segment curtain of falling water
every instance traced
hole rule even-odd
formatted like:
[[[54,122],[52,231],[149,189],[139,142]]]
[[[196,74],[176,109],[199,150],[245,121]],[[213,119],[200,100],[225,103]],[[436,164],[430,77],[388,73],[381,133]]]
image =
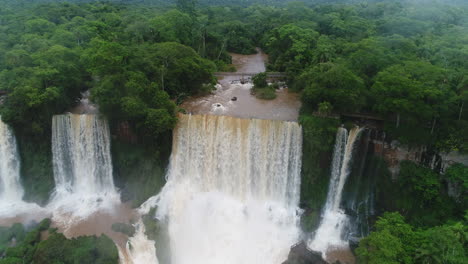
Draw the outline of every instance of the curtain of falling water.
[[[0,120],[0,202],[8,202],[21,201],[23,196],[24,191],[21,185],[20,180],[20,164],[17,149],[16,140],[14,135],[12,131],[8,126]]]
[[[342,197],[343,187],[350,172],[351,164],[353,157],[353,150],[363,128],[355,127],[348,134],[347,130],[343,128],[339,128],[337,133],[334,150],[331,173],[329,188],[325,207],[322,215],[322,219],[313,239],[309,243],[309,247],[315,250],[321,251],[325,257],[327,251],[333,249],[346,247],[347,243],[343,238],[343,234],[348,224],[348,219],[345,213],[340,207]]]
[[[298,207],[299,197],[302,137],[301,127],[295,122],[238,119],[233,117],[202,115],[181,115],[174,135],[173,148],[167,184],[155,200],[158,207],[157,217],[168,223],[172,264],[239,264],[269,264],[282,263],[287,257],[291,246],[299,240],[300,231],[298,224],[300,213]]]
[[[67,114],[53,116],[52,135],[52,145],[54,174],[56,189],[51,205],[54,212],[67,212],[80,218],[85,218],[90,214],[99,210],[109,209],[114,204],[119,202],[119,198],[113,183],[112,166],[110,150],[110,137],[107,122],[96,115],[86,115]]]

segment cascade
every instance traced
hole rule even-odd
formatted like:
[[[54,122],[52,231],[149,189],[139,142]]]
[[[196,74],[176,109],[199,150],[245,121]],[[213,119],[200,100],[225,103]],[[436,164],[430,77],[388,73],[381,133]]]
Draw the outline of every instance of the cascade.
[[[348,134],[347,130],[343,128],[339,128],[337,133],[335,142],[329,187],[325,206],[322,215],[322,219],[313,239],[309,241],[309,247],[313,249],[322,252],[324,256],[328,250],[335,248],[342,248],[347,247],[347,242],[343,237],[348,224],[348,217],[340,207],[344,185],[349,174],[353,157],[353,150],[363,128],[354,127]]]
[[[0,217],[12,217],[23,212],[39,208],[37,205],[23,202],[22,199],[24,192],[20,182],[20,161],[17,149],[16,139],[10,127],[0,120]]]
[[[22,200],[24,192],[21,182],[20,175],[20,161],[17,148],[16,139],[13,132],[9,126],[0,120],[0,217],[5,219],[12,218],[19,216],[23,216],[22,220],[35,217],[24,217],[25,214],[30,213],[33,215],[43,215],[45,212],[41,207],[34,203],[27,203]]]
[[[295,122],[248,119],[242,119],[224,116],[196,115],[181,115],[173,139],[173,149],[167,178],[168,182],[159,195],[150,199],[141,208],[147,207],[149,202],[157,206],[156,217],[162,221],[167,221],[171,253],[171,263],[176,264],[232,264],[282,263],[287,257],[291,246],[300,239],[299,217],[301,213],[298,207],[299,199],[302,138],[301,127]]]
[[[136,231],[133,237],[130,237],[126,245],[126,251],[119,249],[119,254],[120,264],[159,264],[156,254],[155,243],[154,241],[148,239],[148,238],[145,234],[145,226],[141,218],[136,224]]]
[[[356,141],[355,154],[353,160],[353,165],[343,192],[342,205],[349,216],[350,224],[348,235],[348,239],[357,241],[357,239],[368,235],[370,231],[370,221],[375,215],[375,198],[376,181],[380,174],[381,164],[377,158],[378,153],[375,153],[371,137],[376,131],[367,129],[362,132],[358,143]]]
[[[14,135],[12,131],[7,124],[0,121],[0,201],[21,201],[24,193],[23,189],[20,182],[20,164],[17,149],[16,140]]]
[[[49,205],[54,213],[54,220],[58,222],[65,221],[72,221],[85,218],[95,212],[108,210],[120,202],[119,196],[113,184],[112,166],[110,150],[110,137],[107,122],[96,115],[88,114],[84,115],[66,114],[54,116],[52,126],[52,143],[54,178],[56,186],[52,199]],[[75,218],[66,217],[60,218],[64,213],[67,215],[71,214]]]

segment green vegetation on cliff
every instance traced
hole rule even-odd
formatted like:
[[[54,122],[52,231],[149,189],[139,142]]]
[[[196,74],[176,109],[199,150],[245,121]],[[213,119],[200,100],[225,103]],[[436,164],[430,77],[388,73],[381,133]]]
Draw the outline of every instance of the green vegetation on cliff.
[[[11,228],[0,227],[0,264],[12,264],[35,263],[41,264],[58,263],[68,264],[83,263],[108,264],[113,264],[118,263],[118,254],[117,249],[113,241],[104,235],[97,237],[80,237],[72,239],[68,239],[63,235],[53,230],[49,229],[50,223],[50,219],[46,219],[31,230],[26,230],[24,226],[20,224],[14,224]],[[47,239],[43,239],[43,232],[49,232]]]
[[[303,146],[301,178],[301,207],[306,210],[302,218],[303,226],[306,231],[312,231],[318,224],[322,207],[326,199],[330,174],[330,167],[336,132],[339,125],[339,120],[335,119],[317,117],[306,114],[300,116],[300,122],[303,129]]]
[[[158,149],[149,148],[141,144],[123,142],[118,140],[114,140],[111,145],[113,162],[114,176],[116,186],[120,189],[122,201],[125,202],[130,201],[134,207],[138,207],[142,203],[152,196],[158,193],[162,188],[166,181],[165,179],[167,163],[171,146],[171,140],[167,140],[159,145]]]

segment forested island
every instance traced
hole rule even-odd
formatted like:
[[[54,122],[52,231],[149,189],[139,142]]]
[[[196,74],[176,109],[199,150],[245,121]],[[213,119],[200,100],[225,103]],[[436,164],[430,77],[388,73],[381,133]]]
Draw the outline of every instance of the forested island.
[[[0,264],[39,263],[128,263],[136,264],[239,263],[279,264],[322,263],[293,257],[291,249],[302,241],[308,250],[328,263],[411,264],[441,263],[466,264],[468,256],[468,3],[462,0],[431,1],[417,0],[306,0],[302,1],[218,0],[122,0],[108,1],[0,0]],[[260,57],[265,71],[251,73],[240,66]],[[186,105],[209,101],[208,110],[198,113]],[[67,229],[75,212],[83,225]],[[66,203],[66,196],[93,212]],[[34,208],[21,211],[18,201]],[[275,106],[286,115],[272,114]],[[250,113],[259,108],[268,115]],[[236,104],[244,111],[236,116]],[[198,246],[187,250],[189,242]],[[245,97],[230,93],[237,90]],[[88,192],[78,190],[90,186]]]

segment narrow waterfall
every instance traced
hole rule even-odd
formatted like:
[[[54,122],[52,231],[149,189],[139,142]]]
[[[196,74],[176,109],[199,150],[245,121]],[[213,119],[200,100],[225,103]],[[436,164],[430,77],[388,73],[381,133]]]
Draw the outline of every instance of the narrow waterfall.
[[[340,207],[344,185],[349,174],[354,151],[355,144],[362,130],[361,128],[355,127],[348,133],[346,129],[342,128],[338,130],[335,143],[329,188],[321,222],[313,238],[309,243],[309,247],[313,249],[321,252],[325,255],[328,250],[335,248],[340,248],[347,247],[347,241],[343,239],[344,233],[348,224],[348,217]]]
[[[353,165],[344,188],[342,198],[342,205],[350,216],[350,226],[348,234],[348,239],[356,241],[360,238],[368,235],[370,231],[370,221],[376,214],[375,206],[376,186],[376,181],[380,174],[381,164],[380,159],[377,158],[380,153],[375,153],[375,149],[372,141],[371,136],[375,136],[376,132],[370,129],[366,129],[361,135],[355,147],[355,152],[353,160]]]
[[[20,182],[20,162],[17,150],[16,139],[12,131],[9,126],[0,120],[0,201],[21,201],[24,193],[23,189]]]
[[[0,120],[0,217],[7,218],[12,218],[29,213],[33,215],[43,215],[44,213],[43,209],[35,203],[27,203],[22,200],[24,192],[21,182],[20,175],[20,162],[15,135],[9,126]],[[25,217],[23,220],[29,219],[31,217]]]
[[[295,122],[241,119],[224,116],[196,115],[181,115],[177,127],[174,132],[173,148],[168,175],[168,182],[160,194],[147,202],[155,201],[158,207],[156,217],[168,224],[172,264],[235,264],[282,263],[287,257],[291,246],[299,240],[300,232],[299,224],[300,212],[298,205],[299,201],[302,136],[301,127]]]
[[[78,218],[84,218],[93,213],[111,208],[114,204],[119,202],[118,194],[114,187],[110,149],[110,137],[107,122],[96,115],[86,115],[67,114],[53,116],[52,133],[52,144],[54,176],[56,187],[50,206],[54,209],[54,217],[62,213],[69,213]]]
[[[22,199],[24,192],[20,182],[20,162],[17,150],[16,140],[14,134],[7,124],[3,123],[0,119],[0,216],[14,216],[18,211],[18,204],[23,204]]]

